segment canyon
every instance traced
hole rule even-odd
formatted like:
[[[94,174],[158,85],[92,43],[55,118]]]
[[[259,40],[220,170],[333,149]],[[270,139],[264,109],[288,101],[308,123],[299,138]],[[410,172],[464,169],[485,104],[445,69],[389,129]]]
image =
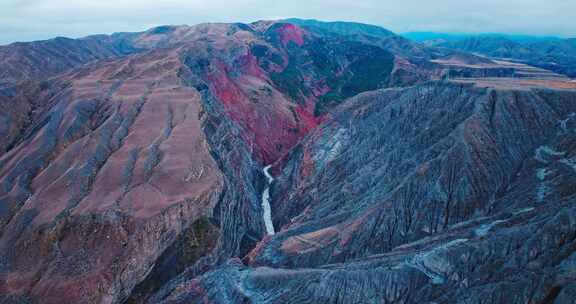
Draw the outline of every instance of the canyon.
[[[160,26],[144,32],[91,36],[79,39],[64,38],[0,46],[0,303],[167,303],[572,303],[576,296],[576,83],[569,68],[555,69],[455,46],[413,42],[380,27],[358,23],[291,19],[248,23],[210,23],[191,26]]]

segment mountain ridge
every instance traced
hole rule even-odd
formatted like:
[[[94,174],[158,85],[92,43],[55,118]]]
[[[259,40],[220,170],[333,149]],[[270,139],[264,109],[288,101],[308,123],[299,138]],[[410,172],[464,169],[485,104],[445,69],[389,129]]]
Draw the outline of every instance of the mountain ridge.
[[[576,65],[573,54],[576,52],[576,45],[573,38],[542,37],[528,36],[521,36],[494,34],[464,35],[454,37],[441,35],[434,37],[416,37],[416,41],[432,46],[442,47],[476,53],[497,58],[505,58],[511,60],[515,60],[557,72],[573,78],[576,77],[575,69]]]

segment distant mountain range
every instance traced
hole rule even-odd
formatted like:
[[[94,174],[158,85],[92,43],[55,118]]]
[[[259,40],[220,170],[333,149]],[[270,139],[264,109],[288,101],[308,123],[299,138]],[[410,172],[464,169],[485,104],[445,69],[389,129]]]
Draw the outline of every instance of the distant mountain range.
[[[439,39],[449,41],[453,41],[464,40],[468,38],[477,37],[498,37],[503,38],[514,41],[521,42],[526,42],[548,40],[559,40],[564,39],[556,36],[537,36],[514,34],[485,33],[481,34],[459,34],[451,33],[429,32],[408,32],[400,34],[400,35],[411,40],[419,42],[424,42],[432,40],[437,40]]]
[[[566,39],[555,37],[549,37],[518,35],[484,34],[478,35],[468,35],[446,34],[427,32],[405,33],[403,36],[412,40],[431,46],[443,47],[481,54],[486,56],[516,60],[564,74],[576,79],[576,38]]]

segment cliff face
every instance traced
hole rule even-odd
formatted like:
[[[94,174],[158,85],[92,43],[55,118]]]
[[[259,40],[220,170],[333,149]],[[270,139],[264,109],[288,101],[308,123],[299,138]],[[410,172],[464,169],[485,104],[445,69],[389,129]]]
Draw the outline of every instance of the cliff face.
[[[572,140],[572,134],[557,138],[557,134],[564,132],[560,122],[571,118],[576,106],[574,92],[519,91],[480,89],[465,85],[434,83],[407,89],[396,89],[362,94],[352,99],[334,115],[334,119],[311,134],[292,152],[272,189],[275,225],[283,230],[258,250],[252,260],[254,264],[285,266],[297,265],[314,266],[350,260],[388,252],[394,248],[442,232],[459,223],[473,219],[540,205],[553,197],[557,200],[573,194],[569,187],[558,189],[552,186],[538,187],[538,159],[546,160],[552,153],[557,158],[564,150],[556,146],[563,140]],[[570,177],[573,168],[566,166],[564,173]],[[510,192],[523,196],[510,198]]]
[[[69,43],[75,45],[97,40],[99,45],[81,50],[107,49],[56,69],[47,66],[5,87],[0,96],[0,133],[6,134],[0,156],[0,303],[363,303],[476,302],[490,298],[501,303],[566,303],[574,294],[575,189],[576,95],[570,83],[558,78],[553,89],[534,89],[535,79],[511,86],[502,78],[499,86],[428,81],[442,76],[443,67],[428,59],[437,56],[433,51],[372,27],[340,23],[319,27],[318,23],[260,22],[249,24],[205,24],[189,27],[158,27],[142,33],[92,37]],[[267,235],[262,198],[268,185],[275,235]],[[34,52],[47,55],[52,47],[33,47]]]

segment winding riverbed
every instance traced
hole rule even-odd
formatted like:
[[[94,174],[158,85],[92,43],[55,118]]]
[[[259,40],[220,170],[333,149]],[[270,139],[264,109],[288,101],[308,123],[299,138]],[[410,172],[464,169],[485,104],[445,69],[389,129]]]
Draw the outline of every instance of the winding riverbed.
[[[270,194],[269,192],[270,186],[274,179],[268,172],[272,165],[268,165],[263,169],[263,173],[264,173],[267,179],[268,184],[263,192],[262,197],[263,220],[264,220],[266,230],[268,235],[274,235],[275,232],[272,220],[271,212],[270,199]]]

